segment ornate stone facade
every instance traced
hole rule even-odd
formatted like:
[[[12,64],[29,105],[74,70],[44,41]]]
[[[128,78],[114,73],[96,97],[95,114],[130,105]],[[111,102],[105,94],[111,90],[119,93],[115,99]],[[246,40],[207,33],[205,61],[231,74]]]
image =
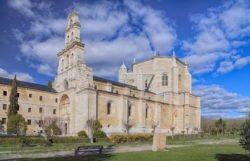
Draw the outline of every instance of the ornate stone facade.
[[[191,94],[191,76],[188,70],[188,66],[174,56],[168,57],[155,55],[151,59],[132,64],[132,71],[128,71],[127,67],[123,64],[119,71],[119,82],[117,82],[93,76],[92,69],[86,65],[84,57],[84,45],[80,40],[80,22],[78,12],[72,11],[67,18],[68,24],[65,33],[65,46],[63,50],[58,53],[58,70],[53,84],[53,88],[22,82],[18,82],[19,101],[20,107],[19,113],[23,114],[27,121],[32,122],[28,126],[28,134],[36,134],[42,130],[36,122],[47,117],[56,117],[60,119],[60,125],[64,135],[76,135],[79,131],[84,130],[88,132],[86,125],[87,119],[98,119],[103,126],[102,130],[108,134],[115,133],[123,133],[125,129],[123,125],[128,124],[132,125],[130,133],[151,133],[154,129],[159,133],[171,134],[174,130],[174,133],[196,133],[200,128],[200,98]],[[6,123],[6,116],[7,109],[3,107],[8,107],[8,100],[11,86],[10,85],[11,80],[0,81],[0,99],[0,117]],[[3,94],[7,92],[7,95]]]

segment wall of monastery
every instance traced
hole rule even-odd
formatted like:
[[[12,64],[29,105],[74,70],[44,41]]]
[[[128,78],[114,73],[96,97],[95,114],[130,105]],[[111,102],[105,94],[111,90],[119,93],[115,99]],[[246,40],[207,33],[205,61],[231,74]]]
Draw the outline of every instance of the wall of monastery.
[[[18,99],[19,109],[18,113],[22,114],[28,123],[29,121],[28,127],[27,134],[36,134],[42,130],[42,128],[38,126],[37,121],[42,120],[45,118],[51,117],[56,117],[58,112],[58,99],[56,93],[48,92],[41,91],[24,88],[18,88],[19,97]],[[9,103],[9,98],[11,90],[11,86],[4,85],[0,84],[0,118],[1,120],[6,119],[4,126],[6,130],[7,118],[7,114]],[[3,91],[7,91],[7,95],[5,96]],[[6,106],[6,108],[3,107]]]

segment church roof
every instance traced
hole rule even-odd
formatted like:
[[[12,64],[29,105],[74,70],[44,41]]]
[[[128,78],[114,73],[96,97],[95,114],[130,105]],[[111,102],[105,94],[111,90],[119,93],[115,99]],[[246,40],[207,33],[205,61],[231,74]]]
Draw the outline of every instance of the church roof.
[[[52,88],[48,86],[39,84],[33,83],[28,82],[20,81],[17,80],[17,87],[19,87],[31,89],[42,91],[49,92],[51,92],[55,93],[56,91]],[[11,79],[0,77],[0,84],[8,85],[11,86],[12,84],[12,79]]]
[[[134,89],[138,89],[134,86],[123,83],[118,82],[116,81],[110,80],[103,78],[95,76],[93,76],[94,81],[100,81],[106,83],[111,83],[113,85],[121,86],[122,87],[126,87]]]

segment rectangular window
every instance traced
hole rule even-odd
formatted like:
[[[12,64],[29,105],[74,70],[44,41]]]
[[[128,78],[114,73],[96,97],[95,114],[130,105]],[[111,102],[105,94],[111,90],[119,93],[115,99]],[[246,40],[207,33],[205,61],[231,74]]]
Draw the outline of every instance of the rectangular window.
[[[17,109],[18,112],[20,108],[18,104]]]
[[[6,118],[2,118],[2,124],[6,124]]]
[[[58,101],[57,97],[55,100],[56,104]]]
[[[32,94],[29,94],[29,98],[32,98]]]
[[[40,128],[42,126],[43,122],[42,120],[39,120],[38,124]]]
[[[28,112],[31,112],[31,108],[28,108]]]
[[[7,104],[3,104],[3,110],[6,110],[7,108]]]
[[[56,114],[56,109],[53,109],[53,114]]]
[[[30,125],[31,125],[31,120],[27,120],[27,124]]]
[[[20,95],[18,92],[17,95],[18,99]]]
[[[43,99],[43,97],[41,95],[39,99],[40,99],[41,102]]]
[[[7,91],[3,91],[3,96],[7,96]]]
[[[40,114],[41,113],[43,112],[43,108],[41,106],[39,109]]]

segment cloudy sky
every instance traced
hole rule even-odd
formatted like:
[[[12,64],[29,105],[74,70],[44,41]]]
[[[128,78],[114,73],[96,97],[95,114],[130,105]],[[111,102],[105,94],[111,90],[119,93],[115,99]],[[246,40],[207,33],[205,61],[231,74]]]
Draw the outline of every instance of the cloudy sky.
[[[93,68],[95,75],[110,79],[117,80],[117,72],[123,61],[129,67],[133,59],[140,60],[150,58],[156,50],[162,55],[172,55],[173,49],[177,57],[188,62],[190,70],[193,76],[193,93],[200,95],[202,100],[202,115],[208,117],[243,117],[250,108],[250,0],[230,0],[226,1],[220,0],[160,0],[154,1],[147,0],[135,1],[131,0],[117,1],[80,1],[56,0],[52,1],[38,0],[0,0],[0,77],[12,77],[16,74],[20,80],[45,84],[54,77],[57,65],[57,54],[64,46],[64,31],[66,27],[66,16],[73,7],[79,12],[82,26],[81,31],[81,39],[86,44],[85,55],[87,64]]]

